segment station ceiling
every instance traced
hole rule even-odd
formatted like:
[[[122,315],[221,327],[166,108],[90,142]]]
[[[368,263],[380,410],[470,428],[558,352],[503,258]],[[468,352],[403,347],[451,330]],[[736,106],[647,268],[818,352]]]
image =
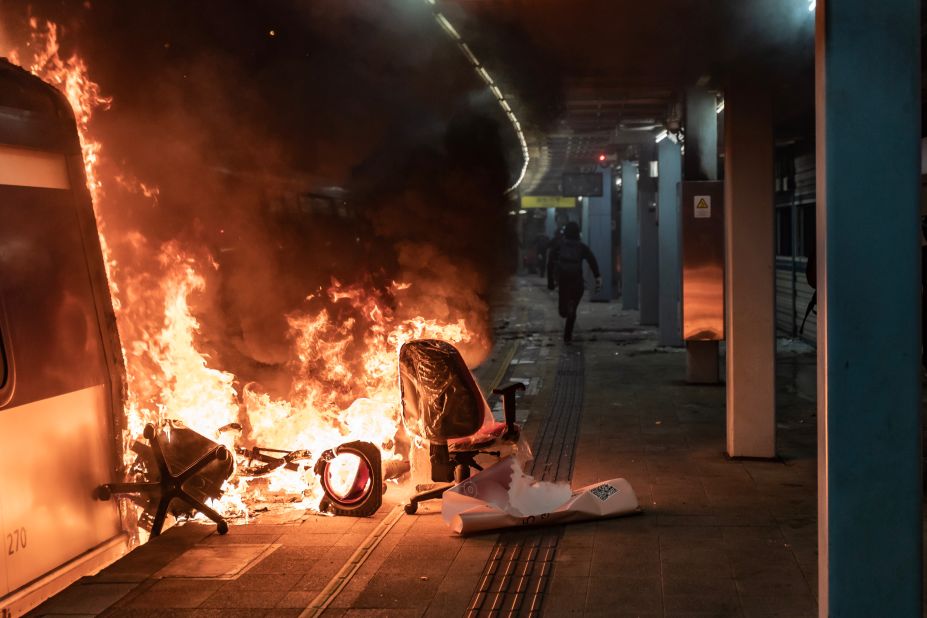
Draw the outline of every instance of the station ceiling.
[[[735,3],[712,0],[651,0],[644,2],[609,0],[436,0],[436,7],[447,15],[468,45],[496,79],[525,129],[532,161],[521,189],[522,194],[558,194],[561,174],[595,167],[598,155],[605,152],[611,158],[634,157],[641,144],[652,142],[669,118],[681,118],[682,92],[700,81],[722,93],[724,80],[733,72],[748,70],[768,78],[777,102],[777,121],[790,130],[799,130],[811,122],[813,74],[813,15],[806,0],[743,0]]]

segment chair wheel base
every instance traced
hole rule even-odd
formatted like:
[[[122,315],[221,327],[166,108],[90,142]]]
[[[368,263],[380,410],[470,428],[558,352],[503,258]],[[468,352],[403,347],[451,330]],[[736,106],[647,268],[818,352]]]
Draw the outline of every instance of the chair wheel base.
[[[404,510],[406,514],[413,515],[417,512],[418,504],[415,502],[411,502],[404,505]]]
[[[179,474],[173,474],[168,467],[160,443],[160,438],[154,425],[148,423],[144,430],[144,436],[149,440],[153,456],[158,469],[159,481],[139,482],[111,483],[99,486],[96,490],[96,497],[101,500],[110,500],[114,495],[129,494],[137,494],[146,495],[157,500],[157,509],[152,521],[150,536],[155,538],[161,534],[172,500],[178,499],[216,523],[219,535],[227,534],[229,530],[228,524],[220,514],[183,489],[183,484],[214,460],[222,461],[229,457],[228,449],[218,444],[206,452],[196,461]]]

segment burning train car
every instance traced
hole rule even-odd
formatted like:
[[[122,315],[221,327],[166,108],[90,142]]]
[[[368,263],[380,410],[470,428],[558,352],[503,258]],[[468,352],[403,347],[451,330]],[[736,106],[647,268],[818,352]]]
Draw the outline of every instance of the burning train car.
[[[29,20],[29,42],[6,52],[13,63],[0,61],[0,367],[0,608],[19,613],[83,574],[99,568],[163,527],[166,515],[213,514],[221,533],[232,516],[242,521],[271,505],[296,511],[321,510],[343,515],[369,515],[379,507],[384,479],[408,475],[411,443],[400,422],[399,348],[412,339],[441,339],[461,347],[472,366],[489,351],[488,305],[482,295],[490,281],[477,267],[464,222],[481,220],[472,231],[483,237],[486,218],[470,217],[474,200],[453,178],[466,178],[463,187],[475,185],[460,163],[475,160],[452,139],[442,163],[447,186],[435,197],[410,199],[402,189],[362,217],[341,191],[326,191],[287,172],[275,186],[263,172],[254,184],[287,192],[287,200],[264,199],[256,189],[238,200],[249,215],[232,224],[219,205],[248,181],[239,171],[225,174],[232,189],[214,181],[197,196],[223,212],[216,230],[189,216],[183,205],[158,200],[157,184],[144,184],[105,148],[89,124],[93,112],[109,106],[80,56],[60,57],[55,24]],[[276,322],[273,355],[255,354],[243,320],[223,322],[230,299],[239,298],[243,279],[253,301]],[[267,235],[273,242],[249,243],[258,236],[238,233],[279,220],[286,229],[310,230],[321,246],[337,246],[338,230],[350,245],[366,247],[363,259],[346,266],[348,252],[327,248],[324,263],[293,250],[307,239]],[[317,277],[293,274],[288,304],[267,302],[277,291],[267,268],[253,267],[267,285],[257,286],[234,270],[240,264],[306,263]],[[192,229],[152,234],[144,222],[129,221],[135,201],[161,216],[172,206]],[[170,504],[162,498],[183,485],[154,486],[200,462],[205,466],[196,490]],[[448,209],[425,208],[434,200],[459,199],[458,225],[446,226]],[[452,252],[432,238],[435,229],[452,229]],[[203,452],[168,452],[187,439]],[[266,262],[254,262],[253,244],[263,248]],[[502,195],[501,183],[489,183],[486,194]],[[158,443],[172,440],[178,438],[158,456]],[[376,279],[363,274],[376,267]]]
[[[94,489],[114,477],[119,467],[118,448],[124,385],[120,346],[73,112],[64,95],[27,72],[0,60],[0,541],[0,606],[15,613],[32,606],[86,572],[111,561],[126,551],[127,542],[116,503],[97,501]]]
[[[354,441],[317,453],[237,446],[231,450],[171,420],[151,425],[125,449],[128,385],[114,307],[76,123],[72,106],[61,92],[26,71],[2,59],[0,69],[0,395],[0,606],[15,616],[25,612],[81,576],[113,562],[133,545],[139,524],[155,535],[161,532],[167,514],[200,512],[215,520],[222,534],[229,526],[206,502],[220,498],[222,485],[234,473],[251,481],[276,473],[312,469],[325,496],[320,508],[342,515],[369,515],[379,507],[382,481],[380,451],[371,444]],[[116,483],[131,459],[139,469],[128,466],[128,477],[143,480],[139,483]],[[216,427],[216,433],[237,432],[241,426]],[[192,488],[183,485],[194,473],[200,477]],[[109,499],[120,494],[133,496],[123,503]],[[387,475],[401,475],[393,462]]]

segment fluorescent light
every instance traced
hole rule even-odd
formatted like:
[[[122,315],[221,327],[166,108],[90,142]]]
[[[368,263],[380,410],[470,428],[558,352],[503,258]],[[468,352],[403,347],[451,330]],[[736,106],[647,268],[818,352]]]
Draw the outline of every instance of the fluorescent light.
[[[522,209],[518,211],[518,214],[526,214],[527,212],[527,210]]]
[[[809,4],[808,8],[809,12],[811,12],[815,11],[816,7],[816,0],[809,0]]]
[[[470,49],[465,43],[461,42],[460,47],[461,50],[471,63],[475,66],[479,66],[479,61]]]
[[[439,11],[434,11],[434,17],[445,32],[454,39],[461,51],[490,89],[502,109],[506,114],[514,129],[522,150],[523,158],[522,166],[518,177],[505,193],[510,194],[523,182],[530,162],[530,156],[525,135],[519,122],[510,105],[505,100],[501,91],[495,84],[493,79],[486,69],[480,65],[479,60],[469,47],[462,40],[460,35],[449,21]],[[436,5],[436,0],[425,0],[426,3],[432,6]],[[513,210],[510,214],[517,214]]]
[[[716,114],[719,114],[724,111],[725,107],[725,103],[724,99],[720,99],[722,100],[716,105]]]
[[[664,129],[659,133],[657,135],[655,139],[656,144],[657,143],[661,143],[660,142],[668,137],[668,131]]]
[[[622,184],[622,179],[620,176],[615,179],[615,185],[617,186],[621,186]]]
[[[440,13],[435,13],[435,18],[444,30],[453,38],[459,42],[460,38],[461,38],[459,34],[445,17]]]

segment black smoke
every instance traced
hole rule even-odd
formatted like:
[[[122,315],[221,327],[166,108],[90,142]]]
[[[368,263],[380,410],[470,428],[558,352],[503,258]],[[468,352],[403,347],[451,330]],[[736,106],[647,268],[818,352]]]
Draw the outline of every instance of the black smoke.
[[[333,284],[361,283],[381,292],[399,316],[419,313],[435,319],[477,318],[476,330],[488,333],[490,297],[502,291],[514,261],[505,190],[522,164],[512,129],[475,73],[433,18],[428,4],[414,0],[372,0],[365,2],[275,0],[245,3],[169,0],[67,2],[63,0],[40,0],[27,5],[7,2],[0,7],[8,41],[26,41],[30,17],[59,24],[63,56],[78,52],[112,104],[93,119],[92,129],[105,148],[101,164],[107,175],[124,179],[104,186],[103,215],[121,270],[141,273],[122,292],[137,304],[167,267],[158,256],[164,247],[182,247],[207,267],[207,290],[195,298],[203,339],[216,364],[247,380],[280,381],[279,370],[292,360],[286,315],[306,308],[305,299]],[[396,280],[414,284],[401,298],[389,300],[388,288]],[[331,212],[310,207],[312,193],[331,201]],[[158,189],[156,199],[146,195],[142,187]]]

